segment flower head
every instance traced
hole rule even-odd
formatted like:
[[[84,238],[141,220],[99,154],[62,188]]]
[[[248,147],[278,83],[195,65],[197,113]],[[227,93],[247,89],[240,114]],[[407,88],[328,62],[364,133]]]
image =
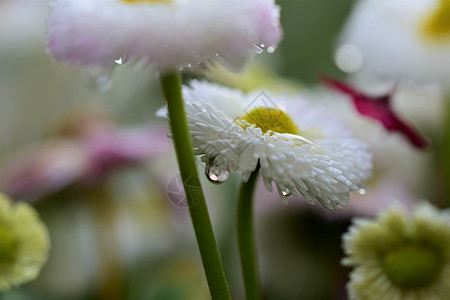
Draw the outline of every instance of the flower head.
[[[447,299],[450,294],[450,214],[446,212],[441,212],[429,204],[423,203],[415,207],[410,219],[401,209],[395,207],[380,214],[376,220],[360,219],[354,222],[348,233],[343,235],[343,244],[347,257],[342,261],[346,265],[355,267],[350,276],[350,281],[348,286],[350,299],[399,299],[429,299],[442,300]]]
[[[349,45],[361,55],[363,60],[362,73],[380,78],[384,80],[423,82],[435,81],[446,82],[450,81],[450,58],[448,54],[450,50],[450,0],[398,0],[394,1],[380,0],[360,0],[349,20],[344,31],[341,42],[343,46]]]
[[[315,198],[330,210],[337,210],[347,205],[350,191],[356,190],[370,177],[371,157],[367,151],[365,144],[355,139],[344,125],[322,107],[309,107],[308,102],[299,97],[294,99],[281,96],[270,96],[262,92],[244,94],[239,91],[204,82],[192,81],[190,87],[185,87],[183,91],[186,104],[187,115],[196,153],[207,163],[207,169],[214,167],[213,175],[221,174],[218,170],[232,170],[240,173],[243,181],[247,181],[251,174],[259,164],[263,180],[268,190],[272,190],[272,181],[276,184],[280,197],[284,199],[290,195],[301,195],[313,204]]]
[[[273,0],[214,1],[181,0],[60,0],[53,3],[48,21],[48,49],[56,60],[78,65],[93,65],[105,67],[130,61],[154,65],[161,73],[188,65],[194,65],[206,59],[220,57],[233,68],[241,69],[255,50],[255,45],[259,46],[264,45],[270,53],[274,50],[281,38],[281,28],[279,22],[279,7],[275,5]]]
[[[429,146],[429,142],[417,132],[413,128],[413,127],[401,119],[393,110],[391,106],[391,99],[392,95],[389,94],[378,97],[371,97],[346,84],[324,76],[324,82],[332,88],[338,91],[349,95],[352,99],[355,107],[361,115],[363,115],[373,119],[381,123],[387,131],[396,131],[402,133],[411,143],[413,145],[418,148],[425,148]]]
[[[0,193],[0,291],[8,290],[10,288],[30,281],[37,277],[43,264],[47,261],[50,244],[47,230],[43,223],[38,218],[37,214],[32,207],[24,203],[11,204],[9,200]]]

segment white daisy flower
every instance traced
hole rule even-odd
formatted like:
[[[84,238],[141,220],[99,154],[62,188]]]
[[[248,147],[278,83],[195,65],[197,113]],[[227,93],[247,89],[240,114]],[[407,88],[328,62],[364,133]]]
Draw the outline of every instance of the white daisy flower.
[[[267,189],[272,190],[272,181],[276,184],[280,197],[285,200],[291,194],[296,196],[300,194],[313,205],[315,198],[330,210],[338,210],[347,205],[350,191],[357,190],[371,175],[371,156],[368,152],[365,144],[353,138],[347,128],[322,107],[310,107],[305,99],[297,98],[293,99],[282,96],[269,96],[263,92],[244,94],[240,91],[204,82],[192,81],[190,87],[184,87],[183,92],[186,104],[187,115],[196,154],[200,155],[207,164],[206,173],[214,182],[226,179],[229,170],[239,172],[243,181],[247,181],[259,164],[263,180]]]
[[[450,297],[450,215],[448,211],[440,211],[427,203],[421,203],[415,207],[411,217],[407,216],[398,206],[381,213],[376,220],[359,219],[355,220],[348,233],[343,235],[343,246],[347,256],[343,261],[344,265],[356,267],[351,273],[348,287],[350,299],[373,300],[371,299],[400,300],[416,299],[421,300],[446,300]]]
[[[279,21],[280,9],[272,0],[110,0],[57,0],[51,4],[51,11],[48,21],[48,49],[56,60],[82,66],[93,65],[105,68],[130,61],[142,64],[150,64],[162,72],[170,71],[190,64],[195,65],[206,59],[220,57],[232,68],[241,69],[256,50],[266,47],[268,52],[273,52],[281,38],[282,32]]]
[[[395,81],[402,80],[414,82],[427,82],[431,81],[450,82],[450,0],[398,0],[394,1],[388,0],[361,0],[356,7],[345,28],[336,57],[338,65],[342,65],[344,70],[351,65],[351,71],[357,71],[356,65],[361,68],[361,74],[368,76],[374,76],[384,80]]]

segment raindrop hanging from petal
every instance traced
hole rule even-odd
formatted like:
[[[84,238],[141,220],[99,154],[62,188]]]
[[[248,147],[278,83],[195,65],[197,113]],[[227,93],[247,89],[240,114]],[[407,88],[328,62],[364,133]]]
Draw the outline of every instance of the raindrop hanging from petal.
[[[114,61],[117,65],[123,65],[127,63],[128,61],[127,57],[126,56],[122,56],[118,58]]]
[[[259,46],[255,45],[255,51],[258,55],[259,54],[263,53],[264,49]]]
[[[205,170],[205,174],[209,181],[216,184],[220,184],[226,181],[229,177],[230,172],[228,167],[224,165],[218,165],[214,163],[214,158],[206,163]]]
[[[286,197],[290,196],[292,194],[290,190],[286,188],[281,190],[281,194]]]

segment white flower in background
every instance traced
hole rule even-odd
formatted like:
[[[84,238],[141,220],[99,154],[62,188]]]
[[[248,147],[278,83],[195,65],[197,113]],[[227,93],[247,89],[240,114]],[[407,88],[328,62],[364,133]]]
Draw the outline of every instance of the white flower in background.
[[[21,284],[31,281],[37,277],[43,265],[47,260],[50,246],[49,237],[47,230],[43,223],[40,221],[36,212],[31,206],[25,203],[17,203],[13,204],[4,196],[0,192],[0,291],[4,291]]]
[[[353,138],[349,130],[323,107],[309,107],[307,101],[301,98],[292,98],[281,96],[269,96],[262,92],[244,94],[239,91],[204,82],[192,81],[190,87],[184,87],[183,91],[186,104],[187,115],[196,153],[207,163],[206,172],[210,180],[218,182],[225,180],[230,170],[239,172],[243,181],[247,181],[251,174],[259,165],[266,188],[272,190],[272,181],[276,184],[280,197],[285,200],[287,196],[300,194],[313,205],[315,198],[330,210],[338,210],[347,205],[350,191],[358,190],[371,174],[371,155],[367,152],[365,144]]]
[[[361,73],[369,77],[376,77],[383,80],[392,81],[428,82],[433,81],[450,82],[450,0],[360,0],[353,12],[344,30],[336,56],[338,66],[345,71],[354,72],[361,68]]]
[[[339,115],[354,132],[355,137],[368,144],[373,157],[372,177],[364,188],[352,195],[352,199],[349,205],[339,216],[346,217],[352,214],[362,216],[373,217],[383,210],[393,202],[399,202],[406,206],[413,204],[415,199],[423,199],[433,179],[424,180],[424,174],[429,170],[430,162],[430,154],[426,151],[419,151],[408,142],[403,135],[396,133],[389,133],[382,124],[359,113],[355,108],[354,103],[346,95],[329,90],[319,88],[308,93],[307,97],[316,103],[326,106],[330,110]],[[444,100],[434,91],[424,90],[424,86],[409,88],[404,86],[393,95],[392,102],[395,112],[403,118],[415,121],[414,125],[422,132],[432,132],[440,127],[441,102]],[[410,105],[416,106],[413,113]],[[337,213],[328,215],[336,217]],[[399,102],[403,103],[400,107]]]
[[[281,38],[282,32],[279,20],[280,8],[271,0],[157,0],[61,0],[51,3],[51,11],[48,21],[48,50],[56,60],[82,66],[96,66],[109,69],[114,63],[122,64],[128,61],[143,64],[150,64],[160,71],[164,72],[185,66],[197,64],[206,59],[220,57],[232,68],[240,70],[259,47],[265,47],[268,52],[273,52]]]
[[[370,300],[374,299],[399,300],[413,299],[422,300],[446,300],[450,297],[450,215],[448,211],[441,212],[426,202],[415,207],[411,217],[397,207],[392,208],[380,214],[376,220],[357,219],[350,228],[349,232],[343,235],[343,246],[347,256],[343,261],[344,265],[356,267],[351,273],[348,287],[350,299]]]
[[[355,107],[359,114],[382,124],[385,129],[390,132],[396,132],[401,134],[415,147],[422,149],[429,147],[430,142],[424,137],[408,122],[404,120],[394,111],[392,103],[393,93],[381,94],[375,97],[365,94],[351,85],[325,76],[322,81],[331,88],[350,97]]]

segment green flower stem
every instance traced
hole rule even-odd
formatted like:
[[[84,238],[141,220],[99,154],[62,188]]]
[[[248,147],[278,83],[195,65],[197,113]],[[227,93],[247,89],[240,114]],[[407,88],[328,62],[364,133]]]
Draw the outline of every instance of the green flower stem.
[[[254,238],[253,206],[253,195],[257,178],[258,176],[259,166],[252,174],[247,182],[242,184],[239,195],[237,213],[238,243],[245,289],[246,299],[251,300],[257,300],[261,299],[261,292],[259,280],[259,275],[255,243]]]
[[[95,226],[95,232],[99,258],[98,300],[118,300],[123,299],[124,293],[123,271],[121,263],[120,247],[120,243],[116,234],[115,228],[117,216],[117,208],[112,198],[107,182],[103,182],[94,188],[87,190],[90,209]]]
[[[222,263],[213,230],[206,203],[199,180],[193,153],[193,148],[190,133],[188,128],[183,98],[181,92],[181,79],[178,72],[173,72],[161,77],[161,82],[164,94],[166,99],[175,149],[191,217],[195,233],[211,295],[213,300],[225,300],[231,298]]]

